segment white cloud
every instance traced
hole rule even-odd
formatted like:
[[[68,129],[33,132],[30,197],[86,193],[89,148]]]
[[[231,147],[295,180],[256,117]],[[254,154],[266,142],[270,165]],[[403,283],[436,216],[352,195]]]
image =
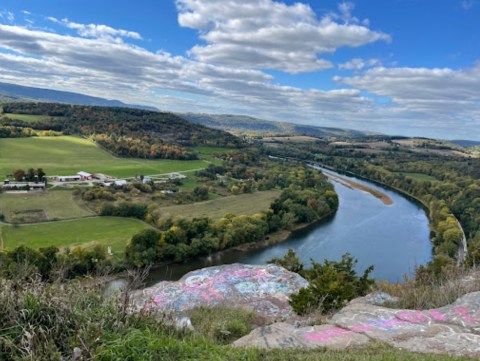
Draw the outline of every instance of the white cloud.
[[[205,108],[231,113],[235,108],[238,112],[268,116],[283,116],[293,119],[298,119],[300,107],[304,107],[305,114],[332,114],[332,118],[340,110],[355,111],[356,107],[369,102],[355,90],[335,90],[331,91],[307,90],[273,84],[273,77],[257,70],[210,65],[182,57],[175,57],[165,52],[155,53],[140,47],[106,38],[83,38],[24,28],[16,26],[0,25],[0,48],[7,49],[14,54],[0,54],[1,79],[19,84],[80,92],[103,97],[116,98],[131,103],[143,103],[147,100],[152,105],[178,111],[189,111],[180,107],[187,102],[191,104],[196,102],[196,108],[200,108],[202,103],[209,103]],[[160,95],[156,97],[152,92],[159,90]],[[181,99],[183,102],[174,102],[173,99]],[[175,97],[165,93],[174,92]]]
[[[60,20],[54,17],[48,17],[47,19],[58,24],[60,24],[68,28],[75,30],[80,36],[85,37],[98,38],[109,39],[113,39],[118,40],[122,38],[128,38],[138,40],[142,39],[141,35],[137,32],[120,29],[115,29],[106,25],[96,24],[83,24],[72,22],[65,18],[65,19]]]
[[[153,105],[165,110],[245,114],[272,119],[327,126],[345,127],[401,134],[480,139],[480,134],[473,134],[472,129],[480,129],[480,65],[464,70],[419,68],[379,67],[376,59],[355,58],[338,66],[346,70],[355,70],[353,77],[335,77],[340,90],[303,89],[279,84],[273,76],[248,66],[248,58],[237,63],[213,64],[201,59],[175,56],[166,52],[153,52],[131,42],[139,38],[128,31],[99,25],[94,28],[64,20],[68,24],[77,24],[78,35],[65,35],[57,32],[0,24],[0,80],[23,85],[70,91],[119,100],[129,103]],[[301,4],[289,6],[277,2],[278,16],[284,18],[283,10],[291,15],[293,6],[303,25],[306,14],[311,13],[311,8]],[[279,52],[276,66],[287,67],[289,59],[278,46],[280,39],[268,38],[272,49]],[[212,34],[211,23],[193,15],[188,21],[206,29],[205,35]],[[297,50],[292,44],[293,59],[299,60],[297,54],[306,54],[300,44]],[[258,29],[258,24],[242,21],[240,25],[246,29]],[[313,62],[307,56],[299,66],[308,68]],[[328,22],[332,27],[345,26],[336,22],[329,15]],[[258,39],[253,39],[258,47],[267,46]],[[352,8],[346,5],[345,11],[338,15],[347,18],[346,11]],[[313,16],[312,22],[317,25],[323,22]],[[349,24],[361,21],[350,16]],[[254,0],[245,0],[244,4],[253,4]],[[291,40],[287,36],[286,42],[291,45]],[[265,4],[273,4],[270,0],[265,0]],[[80,34],[80,30],[88,32]]]
[[[195,45],[189,53],[202,62],[239,67],[262,69],[274,69],[292,73],[315,71],[332,68],[333,64],[329,61],[318,57],[321,54],[331,53],[342,47],[356,47],[379,41],[390,41],[389,35],[371,30],[359,20],[350,14],[354,6],[349,3],[339,4],[339,14],[328,14],[319,19],[309,5],[298,3],[291,5],[270,0],[211,0],[207,1],[195,0],[176,0],[179,13],[178,19],[181,26],[199,30],[201,39],[205,41],[207,45]]]
[[[380,61],[377,59],[370,59],[366,60],[359,58],[354,58],[349,61],[342,64],[339,64],[338,68],[341,70],[358,70],[362,69],[366,67],[371,67],[379,64]]]
[[[447,68],[392,68],[378,67],[367,70],[363,74],[352,77],[335,77],[336,81],[390,100],[387,105],[379,108],[371,115],[386,123],[391,118],[400,121],[404,129],[422,129],[423,134],[432,134],[437,131],[438,136],[448,137],[461,133],[463,137],[480,139],[480,133],[474,134],[472,130],[480,129],[480,72],[480,63],[469,69],[454,70]]]
[[[15,20],[15,16],[12,12],[8,11],[0,11],[0,18],[5,20],[10,23],[13,23]]]

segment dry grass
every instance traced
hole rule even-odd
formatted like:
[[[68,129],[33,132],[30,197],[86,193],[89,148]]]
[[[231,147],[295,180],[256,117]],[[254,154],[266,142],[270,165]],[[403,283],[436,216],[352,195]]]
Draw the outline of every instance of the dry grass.
[[[456,269],[452,269],[439,276],[431,277],[420,282],[408,279],[402,284],[395,284],[383,283],[379,285],[379,289],[394,296],[399,297],[399,301],[394,304],[388,305],[396,308],[407,309],[431,309],[441,307],[452,303],[460,297],[468,293],[480,291],[480,269],[478,268],[466,269],[460,268]]]

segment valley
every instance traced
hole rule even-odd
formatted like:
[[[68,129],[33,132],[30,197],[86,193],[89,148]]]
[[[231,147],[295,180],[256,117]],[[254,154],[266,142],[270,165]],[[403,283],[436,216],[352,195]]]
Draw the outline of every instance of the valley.
[[[67,284],[92,275],[108,275],[92,282],[115,279],[115,274],[128,275],[141,269],[155,268],[145,280],[148,284],[179,278],[187,272],[210,266],[241,262],[261,266],[271,261],[299,273],[309,281],[308,295],[293,294],[295,311],[302,314],[311,308],[308,303],[331,297],[310,286],[322,278],[322,287],[348,287],[349,282],[361,282],[362,286],[349,296],[338,296],[338,305],[375,287],[384,288],[398,295],[420,286],[419,279],[449,272],[457,264],[474,265],[480,254],[476,217],[479,159],[474,151],[446,142],[431,139],[352,134],[336,131],[324,136],[296,133],[250,134],[237,138],[229,134],[199,126],[193,128],[176,116],[148,111],[81,107],[71,109],[59,104],[34,105],[19,102],[3,106],[11,111],[0,116],[0,172],[5,176],[0,199],[0,265],[0,275],[9,279],[27,277],[29,266],[47,283],[56,278]],[[303,267],[310,261],[315,272]]]

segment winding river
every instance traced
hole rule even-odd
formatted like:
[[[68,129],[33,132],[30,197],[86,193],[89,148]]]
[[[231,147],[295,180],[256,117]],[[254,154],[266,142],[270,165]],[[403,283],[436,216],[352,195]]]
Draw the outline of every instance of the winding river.
[[[274,257],[281,257],[292,247],[303,262],[309,264],[310,258],[321,263],[324,259],[339,260],[344,253],[348,252],[358,259],[357,270],[361,272],[370,265],[375,265],[373,277],[378,280],[384,279],[393,282],[402,281],[404,274],[411,275],[416,266],[426,264],[431,258],[431,244],[429,238],[428,218],[422,208],[397,193],[366,181],[328,171],[336,176],[342,177],[343,181],[332,181],[338,194],[340,203],[337,213],[329,220],[294,232],[286,241],[258,250],[247,251],[229,250],[207,258],[203,258],[183,264],[169,266],[153,271],[148,280],[149,285],[164,280],[175,280],[191,270],[209,266],[236,262],[254,264],[263,264]],[[390,202],[385,202],[366,191],[351,186],[351,181],[383,193],[390,197]]]

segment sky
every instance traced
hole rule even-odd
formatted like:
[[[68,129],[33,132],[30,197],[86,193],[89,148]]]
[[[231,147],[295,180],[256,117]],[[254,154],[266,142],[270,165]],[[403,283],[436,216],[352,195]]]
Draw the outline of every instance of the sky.
[[[395,135],[422,136],[444,139],[465,139],[480,140],[480,0],[364,0],[350,1],[312,0],[295,1],[285,0],[87,0],[77,1],[54,0],[0,0],[0,82],[75,92],[137,104],[151,105],[165,111],[248,115],[270,120],[372,131]]]

